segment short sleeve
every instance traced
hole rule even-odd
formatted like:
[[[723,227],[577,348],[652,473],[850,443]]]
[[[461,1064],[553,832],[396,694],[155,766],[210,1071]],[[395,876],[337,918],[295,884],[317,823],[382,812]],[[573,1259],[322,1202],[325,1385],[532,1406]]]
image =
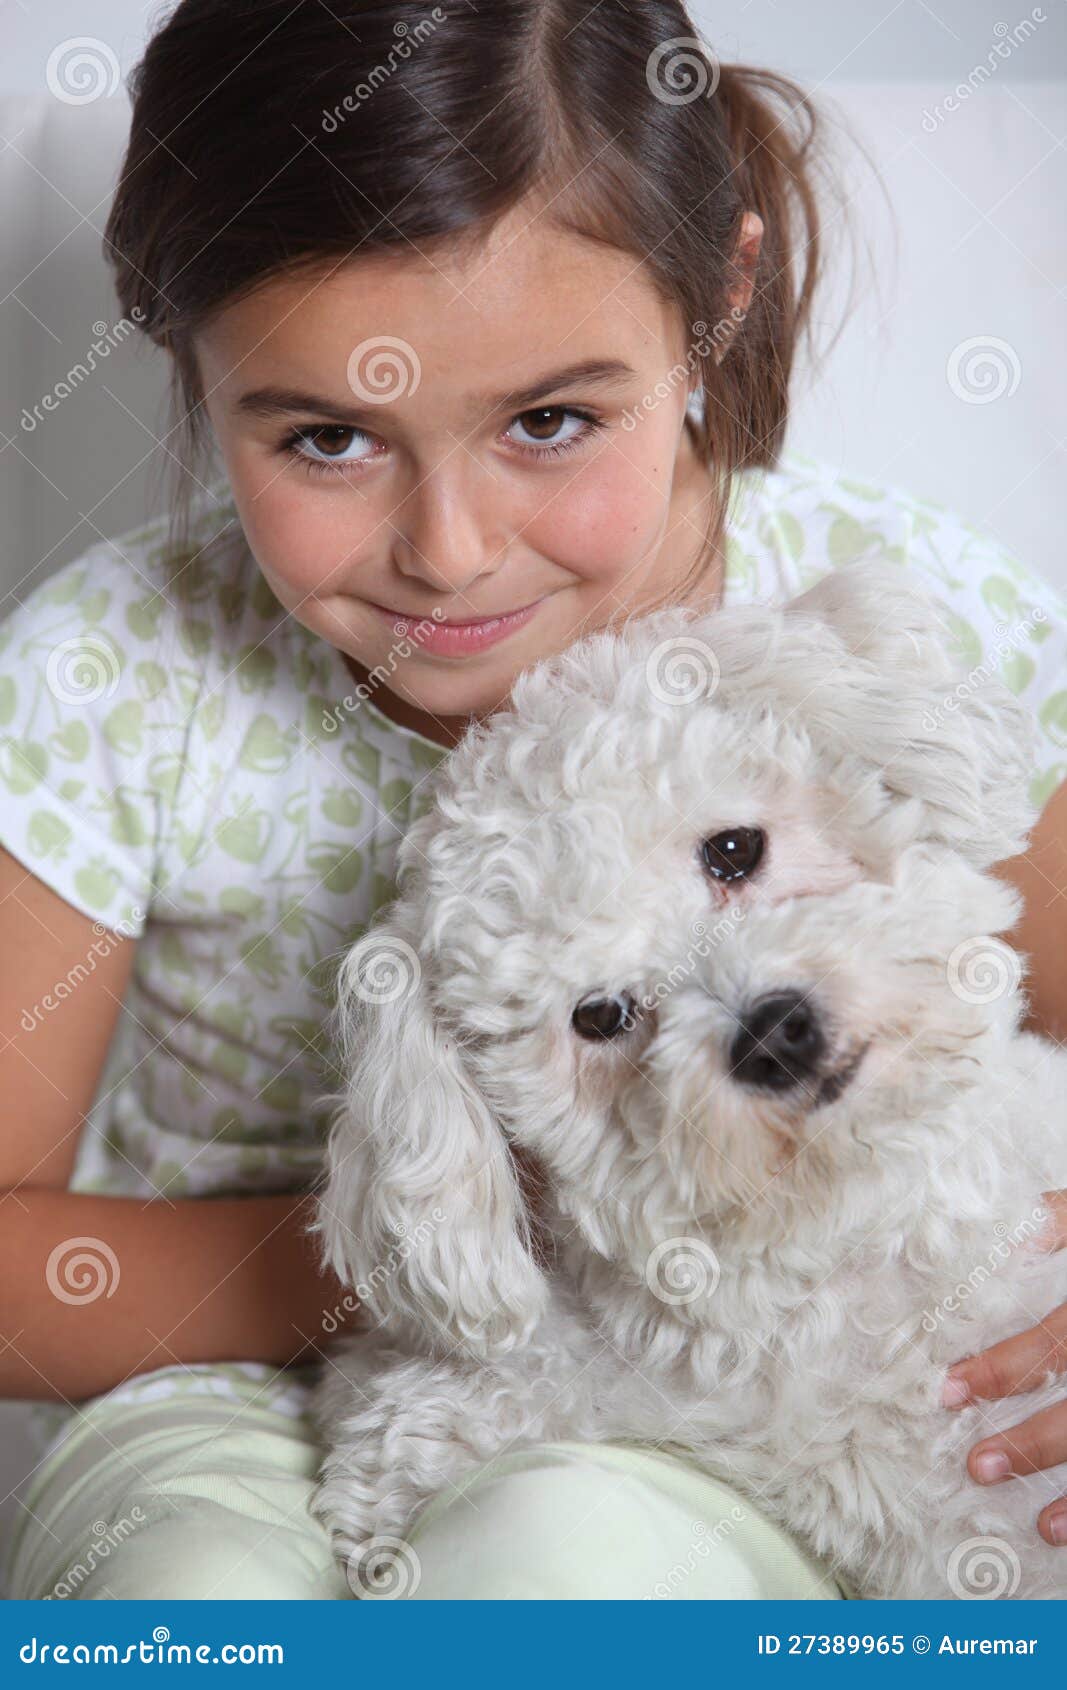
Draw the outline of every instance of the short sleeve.
[[[166,651],[167,601],[119,541],[94,546],[30,591],[0,623],[0,844],[63,898],[92,919],[132,937],[142,932],[157,882],[160,842],[165,833],[166,768],[182,713],[173,688]]]
[[[1036,570],[1020,562],[991,536],[973,528],[940,507],[914,503],[908,549],[910,560],[942,605],[962,658],[968,668],[989,667],[1032,711],[1036,726],[1035,767],[1029,797],[1039,812],[1067,777],[1067,597]]]

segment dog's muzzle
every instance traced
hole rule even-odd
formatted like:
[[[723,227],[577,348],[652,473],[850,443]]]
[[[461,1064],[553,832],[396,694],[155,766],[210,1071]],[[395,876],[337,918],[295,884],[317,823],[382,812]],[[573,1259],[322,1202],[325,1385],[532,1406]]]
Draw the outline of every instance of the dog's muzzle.
[[[742,1016],[729,1052],[730,1074],[739,1083],[763,1090],[786,1091],[801,1087],[811,1090],[821,1075],[821,1066],[827,1051],[827,1040],[822,1028],[818,1008],[808,996],[796,990],[781,990],[763,997],[748,1007]]]

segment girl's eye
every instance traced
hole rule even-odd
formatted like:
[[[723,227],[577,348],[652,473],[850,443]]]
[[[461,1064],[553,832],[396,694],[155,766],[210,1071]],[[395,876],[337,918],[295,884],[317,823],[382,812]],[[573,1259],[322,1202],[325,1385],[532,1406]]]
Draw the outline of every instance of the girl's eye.
[[[295,459],[311,474],[332,474],[351,466],[361,466],[377,455],[373,447],[367,449],[371,436],[352,426],[319,424],[298,426],[282,441],[282,450]],[[521,427],[528,438],[514,441],[526,455],[538,458],[552,458],[577,447],[605,424],[600,419],[570,407],[556,406],[527,411],[515,418],[509,428]]]
[[[371,438],[358,428],[347,428],[341,423],[318,423],[310,427],[296,428],[282,443],[282,448],[296,458],[314,475],[317,471],[330,474],[336,464],[365,464],[373,452],[362,452],[356,457],[347,456],[344,441],[349,441],[348,451]]]
[[[527,438],[515,441],[531,455],[538,457],[557,456],[579,445],[605,426],[602,421],[586,412],[571,407],[553,406],[533,409],[520,413],[509,428],[521,427]],[[569,433],[560,433],[561,419],[568,419],[576,425]]]

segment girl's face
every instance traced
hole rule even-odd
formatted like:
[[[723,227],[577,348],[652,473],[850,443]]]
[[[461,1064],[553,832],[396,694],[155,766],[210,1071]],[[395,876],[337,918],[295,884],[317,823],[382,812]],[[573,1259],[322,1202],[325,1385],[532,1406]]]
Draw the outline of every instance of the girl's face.
[[[653,293],[632,258],[554,231],[545,222],[513,213],[500,221],[475,260],[426,259],[414,252],[369,258],[270,283],[219,313],[195,340],[205,399],[249,546],[278,600],[308,628],[341,650],[357,680],[378,669],[387,685],[369,682],[384,712],[449,745],[468,722],[504,704],[519,670],[621,614],[663,598],[701,554],[712,489],[685,427],[685,403],[697,369],[672,310]],[[496,638],[442,627],[522,611],[523,617],[496,627]],[[701,602],[718,602],[719,563],[701,584]]]

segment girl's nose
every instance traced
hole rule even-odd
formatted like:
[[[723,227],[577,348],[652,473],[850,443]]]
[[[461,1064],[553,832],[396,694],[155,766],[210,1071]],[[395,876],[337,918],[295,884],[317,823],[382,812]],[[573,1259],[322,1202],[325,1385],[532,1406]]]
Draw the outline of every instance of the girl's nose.
[[[492,517],[492,488],[486,471],[473,465],[459,466],[443,466],[426,476],[390,520],[396,536],[396,561],[399,571],[411,581],[423,583],[446,608],[451,600],[470,601],[473,607],[466,613],[477,614],[487,580],[500,568],[505,556],[504,540]]]

